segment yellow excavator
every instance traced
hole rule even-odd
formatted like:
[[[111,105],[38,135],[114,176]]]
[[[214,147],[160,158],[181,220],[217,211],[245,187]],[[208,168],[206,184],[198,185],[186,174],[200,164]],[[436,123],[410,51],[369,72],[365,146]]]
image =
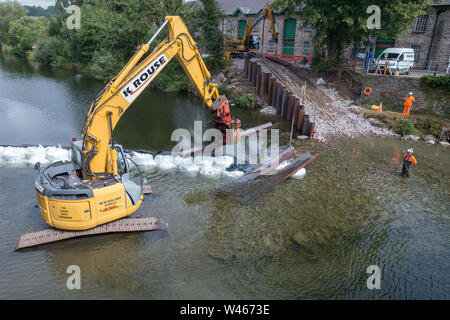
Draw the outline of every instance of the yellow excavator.
[[[86,230],[122,218],[136,211],[143,201],[142,187],[130,179],[129,169],[122,146],[116,143],[113,138],[113,131],[120,118],[135,100],[175,55],[206,106],[215,113],[214,121],[223,134],[229,129],[233,132],[238,132],[240,121],[231,118],[229,104],[226,96],[220,96],[217,87],[210,80],[211,76],[199,53],[195,42],[190,35],[187,28],[179,16],[167,16],[163,24],[147,43],[139,46],[136,52],[116,77],[112,79],[100,93],[92,104],[85,120],[80,140],[73,139],[71,147],[72,155],[71,161],[53,163],[42,169],[37,164],[35,186],[41,216],[46,223],[55,228],[66,230]],[[151,53],[144,57],[149,50],[152,42],[167,24],[169,31],[169,37],[158,45]]]
[[[239,52],[244,52],[254,50],[256,45],[252,37],[251,33],[256,25],[267,17],[269,18],[270,24],[270,28],[273,38],[276,42],[278,39],[278,33],[276,27],[274,15],[269,2],[267,2],[266,6],[258,12],[255,18],[249,21],[247,25],[242,39],[226,40],[225,43],[225,50],[228,54],[230,52],[234,53]]]

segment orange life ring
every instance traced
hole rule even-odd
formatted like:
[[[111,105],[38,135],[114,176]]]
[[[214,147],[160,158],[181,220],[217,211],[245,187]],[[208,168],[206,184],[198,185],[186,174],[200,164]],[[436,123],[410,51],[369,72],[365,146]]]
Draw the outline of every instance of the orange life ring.
[[[364,94],[367,95],[371,95],[372,91],[372,88],[368,87],[367,86],[364,90]]]

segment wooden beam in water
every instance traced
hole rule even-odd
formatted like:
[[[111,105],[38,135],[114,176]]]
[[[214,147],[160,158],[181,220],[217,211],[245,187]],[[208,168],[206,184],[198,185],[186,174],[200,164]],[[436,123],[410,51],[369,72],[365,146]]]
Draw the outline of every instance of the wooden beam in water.
[[[54,229],[48,229],[36,232],[30,233],[20,236],[14,248],[15,251],[25,248],[54,242],[72,238],[88,236],[102,234],[122,232],[136,232],[158,230],[167,230],[167,224],[162,219],[156,218],[125,218],[105,224],[104,224],[88,230],[76,231],[70,231]]]

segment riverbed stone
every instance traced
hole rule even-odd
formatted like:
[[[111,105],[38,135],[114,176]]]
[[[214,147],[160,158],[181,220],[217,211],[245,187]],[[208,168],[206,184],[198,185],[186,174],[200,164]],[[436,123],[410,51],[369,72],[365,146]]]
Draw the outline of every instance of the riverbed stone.
[[[301,136],[297,136],[297,139],[301,140],[305,140],[309,139],[309,136],[303,135],[299,135]]]
[[[442,141],[438,143],[441,143],[439,144],[446,146],[450,146],[450,143],[445,141]]]
[[[304,233],[302,232],[298,232],[292,237],[292,241],[297,245],[302,247],[306,247],[308,244],[308,239]]]
[[[267,106],[263,108],[259,111],[262,113],[270,115],[276,115],[276,109],[272,106]]]
[[[408,140],[418,141],[420,138],[420,137],[412,135],[407,135],[403,136],[403,139]]]
[[[436,143],[435,140],[426,140],[425,142],[429,144],[435,145],[434,144]]]
[[[422,139],[425,141],[435,141],[435,139],[433,135],[427,135]]]

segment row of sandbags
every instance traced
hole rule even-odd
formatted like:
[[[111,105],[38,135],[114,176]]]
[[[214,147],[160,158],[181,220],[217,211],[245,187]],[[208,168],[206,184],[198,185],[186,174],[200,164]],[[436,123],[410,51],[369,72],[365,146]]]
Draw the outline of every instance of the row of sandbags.
[[[33,165],[38,162],[45,164],[58,161],[66,161],[70,160],[71,156],[71,151],[63,148],[59,146],[57,147],[54,146],[44,147],[41,145],[36,146],[22,147],[4,146],[0,146],[0,164],[2,163],[20,165]]]

